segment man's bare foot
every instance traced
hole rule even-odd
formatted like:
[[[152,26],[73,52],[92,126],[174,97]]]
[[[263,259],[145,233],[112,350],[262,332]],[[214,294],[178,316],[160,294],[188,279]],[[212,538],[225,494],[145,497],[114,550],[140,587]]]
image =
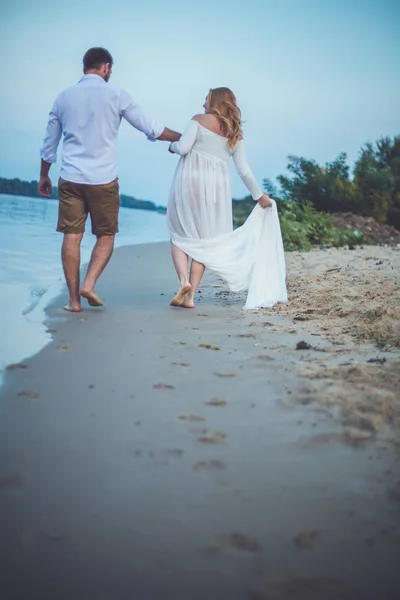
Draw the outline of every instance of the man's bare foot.
[[[64,307],[64,310],[71,312],[81,312],[81,308],[80,304],[76,303],[70,303]]]
[[[94,291],[90,291],[82,289],[80,292],[80,295],[85,298],[86,298],[90,306],[98,307],[100,306],[104,306],[104,305],[100,298],[96,295]]]
[[[180,287],[180,288],[178,292],[174,298],[170,301],[170,306],[174,306],[181,307],[184,305],[186,295],[191,291],[191,286],[189,283]]]

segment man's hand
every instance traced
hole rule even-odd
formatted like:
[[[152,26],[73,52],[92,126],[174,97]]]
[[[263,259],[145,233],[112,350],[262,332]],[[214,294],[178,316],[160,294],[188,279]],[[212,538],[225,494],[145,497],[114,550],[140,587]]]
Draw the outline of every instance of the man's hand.
[[[164,128],[163,132],[162,133],[157,139],[159,141],[167,141],[172,142],[179,141],[181,134],[172,130],[168,128]]]
[[[175,154],[171,148],[172,141],[171,144],[170,144],[168,149],[169,153],[174,154]]]
[[[48,175],[41,175],[39,180],[38,189],[39,195],[43,197],[50,198],[52,194],[53,190],[51,181]]]
[[[269,196],[265,194],[263,194],[258,200],[258,202],[262,208],[272,207],[271,206],[273,205]]]

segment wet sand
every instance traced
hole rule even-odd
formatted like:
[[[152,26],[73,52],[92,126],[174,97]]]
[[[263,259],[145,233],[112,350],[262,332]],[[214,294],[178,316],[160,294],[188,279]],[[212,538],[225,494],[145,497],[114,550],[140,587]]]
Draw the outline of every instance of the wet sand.
[[[290,304],[270,310],[243,312],[243,297],[226,293],[223,283],[208,273],[193,311],[168,306],[177,288],[166,244],[119,248],[97,288],[106,309],[88,309],[76,316],[62,312],[65,298],[59,298],[49,310],[49,326],[55,339],[35,357],[10,370],[0,394],[0,585],[5,599],[184,600],[255,600],[284,599],[309,600],[398,598],[400,539],[400,477],[398,439],[398,369],[400,354],[385,320],[385,336],[375,340],[353,329],[357,319],[349,314],[346,331],[335,328],[345,318],[314,312],[338,305],[344,289],[354,294],[365,275],[348,275],[344,263],[351,256],[350,270],[363,259],[364,250],[316,252],[288,256]],[[367,249],[378,260],[399,260],[394,250]],[[362,300],[372,311],[380,298]],[[383,409],[373,411],[378,393]],[[334,303],[328,290],[337,290]],[[367,361],[386,358],[382,364]],[[380,291],[383,285],[365,288]],[[395,326],[396,315],[387,318]],[[326,290],[325,301],[317,294]]]

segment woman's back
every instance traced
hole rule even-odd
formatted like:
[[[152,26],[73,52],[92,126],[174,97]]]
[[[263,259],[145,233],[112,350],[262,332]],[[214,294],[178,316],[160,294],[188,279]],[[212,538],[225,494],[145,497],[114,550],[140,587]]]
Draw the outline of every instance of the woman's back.
[[[198,127],[196,138],[193,147],[194,151],[222,160],[227,161],[231,154],[231,150],[228,144],[228,140],[220,134],[213,131],[198,121],[196,120]]]

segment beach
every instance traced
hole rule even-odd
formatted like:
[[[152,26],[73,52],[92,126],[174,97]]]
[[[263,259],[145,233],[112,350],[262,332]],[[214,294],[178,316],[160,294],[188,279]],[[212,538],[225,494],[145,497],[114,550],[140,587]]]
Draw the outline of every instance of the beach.
[[[0,584],[6,600],[39,598],[113,600],[223,600],[269,600],[398,599],[398,558],[400,550],[400,477],[399,456],[400,396],[399,288],[400,254],[397,248],[370,247],[287,254],[289,303],[258,311],[243,311],[245,295],[229,294],[223,282],[209,272],[201,284],[195,310],[169,308],[169,302],[176,290],[176,280],[166,243],[118,247],[97,288],[106,309],[86,309],[75,316],[64,311],[65,291],[46,308],[46,327],[52,341],[32,358],[9,366],[0,393]]]
[[[5,367],[9,364],[18,362],[37,353],[52,339],[43,324],[46,317],[45,308],[53,298],[59,295],[63,288],[64,280],[60,256],[61,236],[55,231],[57,220],[58,202],[44,199],[0,194],[0,381],[1,385]],[[115,241],[117,246],[164,241],[168,240],[168,235],[165,217],[153,211],[145,210],[133,210],[122,207],[120,211],[120,231]],[[81,259],[83,263],[89,260],[95,237],[86,234],[83,239],[81,250]],[[90,220],[86,226],[90,232]]]

